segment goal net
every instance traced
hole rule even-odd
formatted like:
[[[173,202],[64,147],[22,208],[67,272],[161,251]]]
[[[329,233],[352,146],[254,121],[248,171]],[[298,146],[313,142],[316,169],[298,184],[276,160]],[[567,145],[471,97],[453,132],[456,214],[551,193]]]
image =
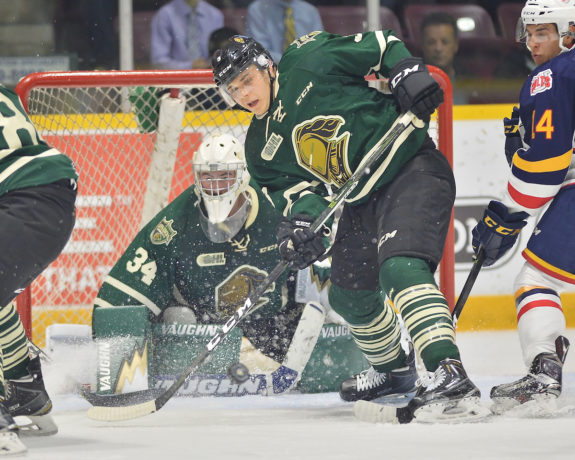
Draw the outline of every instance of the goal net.
[[[16,88],[32,121],[45,141],[73,159],[80,175],[77,205],[77,222],[70,240],[60,257],[46,269],[18,299],[18,308],[28,333],[40,347],[44,345],[46,328],[53,323],[90,324],[93,303],[104,277],[143,225],[192,183],[192,156],[205,136],[217,131],[230,133],[243,141],[252,115],[244,111],[228,109],[217,93],[210,70],[167,71],[112,71],[39,73],[28,75]],[[431,68],[432,74],[445,90],[446,100],[432,120],[431,134],[451,162],[452,156],[452,113],[451,90],[448,78],[438,69]],[[452,227],[440,269],[440,286],[453,307],[453,231]]]

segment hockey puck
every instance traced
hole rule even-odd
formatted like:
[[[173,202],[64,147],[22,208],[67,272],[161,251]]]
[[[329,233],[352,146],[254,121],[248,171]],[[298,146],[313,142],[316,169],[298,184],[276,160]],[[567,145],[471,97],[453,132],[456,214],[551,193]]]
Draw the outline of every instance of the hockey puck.
[[[246,382],[250,376],[248,368],[244,364],[237,362],[228,367],[228,376],[234,383],[239,384]]]

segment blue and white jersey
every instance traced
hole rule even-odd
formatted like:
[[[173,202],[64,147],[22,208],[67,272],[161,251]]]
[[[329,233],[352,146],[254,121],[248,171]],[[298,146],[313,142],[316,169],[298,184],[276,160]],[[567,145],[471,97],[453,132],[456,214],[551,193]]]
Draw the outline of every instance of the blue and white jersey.
[[[573,154],[575,126],[575,51],[561,54],[535,69],[527,79],[520,93],[520,117],[525,130],[523,140],[528,147],[517,151],[514,156],[504,202],[514,210],[518,208],[534,215],[545,206],[545,212],[541,215],[522,255],[534,267],[553,277],[575,285],[575,240],[572,230],[575,226],[575,163]]]
[[[520,95],[520,116],[525,129],[524,142],[529,148],[518,150],[513,158],[510,177],[507,186],[507,195],[504,200],[512,206],[533,214],[555,197],[562,187],[573,186],[575,182],[575,165],[573,159],[575,124],[575,52],[567,52],[561,54],[535,69],[524,83]]]

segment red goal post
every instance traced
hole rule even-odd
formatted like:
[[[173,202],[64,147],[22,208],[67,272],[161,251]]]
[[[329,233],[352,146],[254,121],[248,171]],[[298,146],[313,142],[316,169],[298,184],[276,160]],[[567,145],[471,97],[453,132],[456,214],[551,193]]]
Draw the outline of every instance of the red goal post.
[[[191,158],[204,136],[216,131],[225,131],[243,140],[251,117],[246,111],[227,109],[217,94],[211,70],[147,70],[137,71],[53,72],[31,74],[21,80],[15,89],[43,139],[72,158],[80,174],[76,227],[63,253],[17,299],[18,309],[28,334],[40,346],[44,345],[46,327],[54,323],[90,324],[93,302],[104,277],[144,223],[192,183]],[[430,132],[441,150],[452,164],[452,89],[448,77],[439,69],[430,66],[431,73],[444,89],[445,100],[432,120]],[[450,306],[454,306],[454,235],[453,216],[439,273],[439,282]]]

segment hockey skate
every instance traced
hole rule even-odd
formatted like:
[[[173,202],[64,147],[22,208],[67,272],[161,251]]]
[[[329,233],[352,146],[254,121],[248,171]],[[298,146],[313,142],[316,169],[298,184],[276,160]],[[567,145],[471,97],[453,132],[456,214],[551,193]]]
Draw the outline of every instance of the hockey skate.
[[[6,395],[4,404],[16,422],[20,430],[21,436],[46,436],[56,434],[58,429],[52,417],[49,413],[52,408],[52,403],[44,385],[40,363],[40,358],[37,356],[30,360],[28,367],[29,374],[21,378],[8,380],[5,381],[5,391]]]
[[[556,353],[541,353],[535,357],[530,367],[528,375],[514,382],[499,385],[492,388],[490,395],[494,403],[493,412],[502,413],[522,404],[533,402],[542,406],[549,405],[561,395],[562,383],[562,367],[566,357],[570,342],[564,336],[559,336],[555,341]]]
[[[406,364],[404,367],[381,373],[377,371],[372,367],[350,378],[343,381],[340,386],[340,397],[345,401],[353,401],[364,400],[369,401],[382,398],[389,400],[410,398],[415,393],[415,384],[417,380],[417,372],[415,364],[415,354],[412,349],[406,360]]]
[[[23,454],[27,449],[20,439],[18,434],[19,430],[12,416],[2,402],[0,402],[0,456],[17,455]]]
[[[420,385],[414,397],[409,403],[408,408],[417,422],[453,422],[478,420],[485,417],[492,412],[480,405],[480,391],[469,379],[460,361],[448,358],[440,362],[438,368],[420,381]]]

